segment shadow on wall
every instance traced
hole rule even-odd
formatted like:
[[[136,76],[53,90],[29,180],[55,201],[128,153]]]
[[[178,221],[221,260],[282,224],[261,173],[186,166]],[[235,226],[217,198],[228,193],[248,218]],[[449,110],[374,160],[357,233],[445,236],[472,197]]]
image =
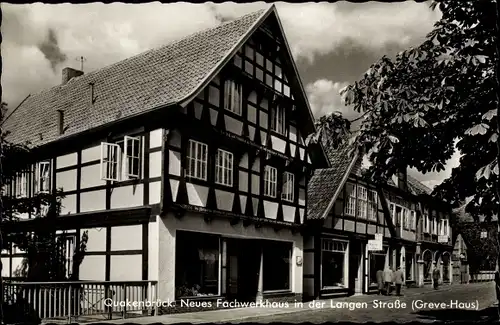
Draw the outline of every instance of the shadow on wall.
[[[480,321],[488,322],[497,321],[498,319],[497,306],[480,310],[476,311],[477,310],[450,309],[434,310],[422,310],[416,313],[418,316],[419,320],[425,320],[446,321],[444,322],[453,321],[467,321],[482,322]]]

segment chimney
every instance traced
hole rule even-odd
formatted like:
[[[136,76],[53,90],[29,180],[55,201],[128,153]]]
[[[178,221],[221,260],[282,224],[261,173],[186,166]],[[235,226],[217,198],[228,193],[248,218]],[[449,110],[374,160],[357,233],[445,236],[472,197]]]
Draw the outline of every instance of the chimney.
[[[62,85],[66,84],[69,80],[73,78],[78,77],[84,74],[83,71],[78,70],[71,68],[67,67],[62,70]]]
[[[57,109],[58,115],[58,131],[59,135],[65,134],[64,133],[64,111],[59,109],[58,111]]]

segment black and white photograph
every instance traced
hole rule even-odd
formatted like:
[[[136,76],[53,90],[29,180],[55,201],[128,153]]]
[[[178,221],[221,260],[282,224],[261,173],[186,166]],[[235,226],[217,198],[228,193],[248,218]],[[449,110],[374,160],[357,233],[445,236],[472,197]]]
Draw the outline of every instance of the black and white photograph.
[[[433,0],[427,1],[240,2],[50,3],[1,3],[0,222],[0,324],[106,324],[397,322],[490,322],[500,320],[500,138],[500,12],[498,0]]]

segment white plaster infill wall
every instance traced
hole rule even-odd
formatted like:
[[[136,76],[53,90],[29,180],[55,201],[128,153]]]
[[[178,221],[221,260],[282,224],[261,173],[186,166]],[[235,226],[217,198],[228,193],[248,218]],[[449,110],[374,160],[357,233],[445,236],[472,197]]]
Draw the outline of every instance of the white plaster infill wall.
[[[166,217],[158,219],[158,298],[164,301],[175,299],[175,273],[176,231],[178,230],[198,232],[221,235],[225,237],[255,239],[260,239],[291,242],[293,245],[291,264],[291,292],[301,295],[303,287],[303,271],[302,266],[297,266],[296,259],[299,256],[303,258],[303,238],[299,233],[293,234],[289,229],[284,229],[277,232],[270,226],[265,225],[258,229],[253,226],[244,227],[241,223],[231,226],[227,219],[215,219],[208,223],[203,220],[203,215],[195,213],[186,213],[181,219],[177,219],[171,212]]]

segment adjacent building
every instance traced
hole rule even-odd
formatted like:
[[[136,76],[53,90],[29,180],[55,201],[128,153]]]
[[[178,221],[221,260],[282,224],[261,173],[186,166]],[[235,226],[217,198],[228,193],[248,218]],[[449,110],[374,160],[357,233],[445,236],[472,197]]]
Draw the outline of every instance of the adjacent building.
[[[28,197],[36,193],[63,190],[62,212],[57,222],[57,230],[71,237],[73,245],[79,246],[82,231],[89,232],[87,251],[80,269],[80,279],[98,281],[158,280],[158,297],[164,301],[188,297],[229,297],[244,301],[262,297],[289,296],[300,301],[303,290],[303,239],[300,228],[307,216],[307,186],[313,168],[328,168],[329,162],[320,146],[307,148],[304,141],[307,134],[314,132],[314,120],[275,7],[271,7],[197,33],[160,48],[151,50],[87,74],[70,68],[64,69],[61,85],[30,96],[4,122],[3,128],[11,132],[8,139],[13,142],[30,141],[35,147],[31,169],[20,172],[9,188],[10,194],[16,198]],[[8,232],[30,231],[47,226],[44,219],[26,215],[21,222],[8,223],[3,227]],[[12,276],[24,255],[12,248],[3,256],[5,276]]]
[[[492,272],[497,269],[498,247],[498,224],[496,216],[490,218],[486,218],[482,215],[476,216],[466,211],[465,204],[454,210],[456,219],[453,225],[454,232],[457,236],[454,242],[456,257],[460,265],[467,265],[462,267],[462,271],[466,271],[470,280],[474,280],[471,277],[482,272]]]
[[[449,223],[451,211],[445,203],[435,203],[429,194],[430,190],[405,172],[401,172],[382,186],[376,186],[362,175],[362,157],[347,146],[334,150],[329,150],[328,155],[332,164],[330,168],[316,170],[310,182],[308,196],[308,223],[304,243],[305,264],[304,275],[304,294],[311,298],[328,297],[339,295],[370,293],[376,291],[376,271],[389,267],[394,269],[400,266],[405,275],[405,281],[408,286],[422,286],[427,283],[431,272],[436,267],[440,268],[442,276],[441,282],[450,283],[451,279],[450,257],[452,252]]]

